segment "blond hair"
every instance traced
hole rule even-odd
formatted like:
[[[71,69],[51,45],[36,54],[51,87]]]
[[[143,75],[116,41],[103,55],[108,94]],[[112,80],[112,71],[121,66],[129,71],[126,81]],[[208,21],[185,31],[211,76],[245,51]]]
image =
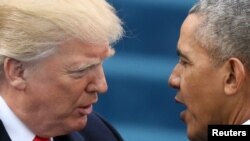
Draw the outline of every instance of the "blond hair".
[[[66,40],[72,38],[77,38],[87,43],[101,43],[108,42],[111,44],[119,39],[123,34],[122,22],[116,15],[114,8],[104,0],[0,0],[0,66],[2,66],[4,58],[7,57],[13,58],[22,61],[30,61],[35,58],[49,54],[48,52]]]

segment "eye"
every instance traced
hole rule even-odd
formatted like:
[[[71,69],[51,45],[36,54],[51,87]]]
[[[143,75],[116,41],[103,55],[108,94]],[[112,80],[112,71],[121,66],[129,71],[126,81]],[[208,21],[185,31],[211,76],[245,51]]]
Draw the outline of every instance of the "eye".
[[[179,60],[179,64],[184,65],[182,66],[187,66],[188,65],[188,61],[185,60],[180,58]]]
[[[71,77],[75,78],[79,78],[85,76],[89,69],[88,67],[87,69],[79,70],[70,71],[69,74]]]
[[[74,78],[80,78],[86,75],[87,73],[96,68],[99,64],[96,64],[89,66],[85,68],[73,70],[69,71],[69,74]]]
[[[79,78],[85,76],[88,71],[91,70],[92,66],[90,66],[88,67],[83,69],[69,70],[68,72],[70,75],[71,76],[74,78]]]

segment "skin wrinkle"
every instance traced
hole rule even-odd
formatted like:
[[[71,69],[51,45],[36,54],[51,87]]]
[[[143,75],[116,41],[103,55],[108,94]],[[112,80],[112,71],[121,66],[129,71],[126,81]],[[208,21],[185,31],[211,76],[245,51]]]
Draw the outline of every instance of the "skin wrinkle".
[[[19,126],[22,130],[18,128],[12,131],[21,134],[12,134],[8,127],[6,129],[12,140],[17,140],[29,134],[31,139],[35,135],[45,138],[49,138],[67,134],[85,128],[87,121],[87,117],[92,111],[92,107],[98,100],[98,95],[106,92],[108,88],[103,68],[103,63],[105,59],[111,57],[115,52],[111,46],[115,43],[122,37],[124,32],[121,19],[116,14],[114,7],[105,0],[76,0],[72,1],[68,0],[44,0],[40,1],[34,0],[22,0],[22,2],[15,0],[0,0],[0,39],[0,69],[0,85],[0,95],[16,116],[11,119],[16,120],[20,120],[24,124]],[[7,114],[7,118],[12,116]],[[14,125],[10,124],[11,129]],[[4,123],[8,121],[1,121]]]

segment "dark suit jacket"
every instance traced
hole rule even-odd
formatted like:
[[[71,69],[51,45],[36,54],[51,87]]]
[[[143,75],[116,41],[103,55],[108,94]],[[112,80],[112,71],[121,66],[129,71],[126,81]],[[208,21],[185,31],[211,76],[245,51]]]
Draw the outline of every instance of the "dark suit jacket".
[[[55,141],[123,141],[123,140],[117,131],[106,121],[99,115],[98,114],[93,112],[93,113],[88,116],[88,120],[87,125],[83,130],[77,132],[73,132],[67,135],[55,137],[54,140]],[[11,141],[11,140],[4,127],[0,119],[0,141]]]

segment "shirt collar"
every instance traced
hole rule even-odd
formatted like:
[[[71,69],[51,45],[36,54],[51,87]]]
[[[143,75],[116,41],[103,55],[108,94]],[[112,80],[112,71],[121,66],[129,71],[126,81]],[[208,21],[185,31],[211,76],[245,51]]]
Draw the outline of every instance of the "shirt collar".
[[[8,106],[7,104],[1,96],[0,97],[0,118],[2,121],[4,125],[6,130],[10,137],[12,141],[32,141],[34,139],[35,135],[35,134],[30,131],[20,120],[13,112]]]
[[[250,118],[249,120],[243,123],[243,125],[250,125]]]

